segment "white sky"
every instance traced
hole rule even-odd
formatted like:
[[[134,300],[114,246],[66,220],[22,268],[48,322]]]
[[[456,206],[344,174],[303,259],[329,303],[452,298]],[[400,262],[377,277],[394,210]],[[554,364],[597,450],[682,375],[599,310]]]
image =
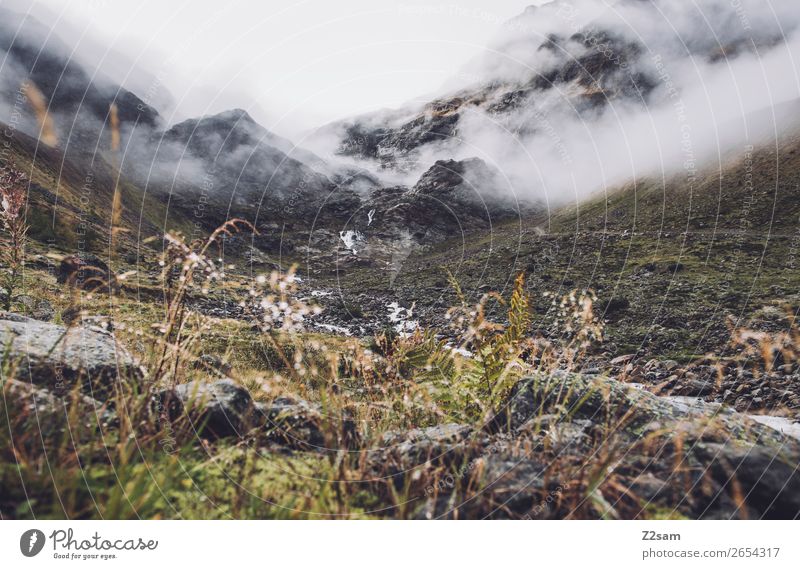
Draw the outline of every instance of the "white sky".
[[[239,107],[247,109],[255,118],[274,131],[292,136],[303,130],[342,117],[385,107],[393,107],[435,91],[485,45],[503,22],[522,12],[526,6],[542,0],[460,0],[440,3],[422,0],[136,0],[0,0],[7,8],[31,12],[71,44],[78,43],[78,53],[113,77],[141,96],[148,90],[156,102],[164,97],[162,82],[176,103],[177,111],[168,121]]]

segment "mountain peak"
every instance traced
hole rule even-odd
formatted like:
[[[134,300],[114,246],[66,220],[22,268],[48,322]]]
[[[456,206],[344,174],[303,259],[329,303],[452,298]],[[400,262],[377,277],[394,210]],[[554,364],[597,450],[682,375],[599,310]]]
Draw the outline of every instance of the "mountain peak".
[[[239,108],[234,108],[204,118],[212,118],[227,121],[240,121],[254,124],[258,124],[246,110]]]

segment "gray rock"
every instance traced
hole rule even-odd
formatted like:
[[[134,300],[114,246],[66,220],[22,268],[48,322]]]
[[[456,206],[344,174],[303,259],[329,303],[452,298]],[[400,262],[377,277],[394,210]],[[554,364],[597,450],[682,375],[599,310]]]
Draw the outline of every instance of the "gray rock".
[[[117,381],[140,381],[144,375],[143,370],[129,353],[117,343],[113,335],[98,330],[79,327],[66,328],[62,326],[43,322],[12,313],[0,312],[0,343],[8,350],[11,361],[15,363],[15,377],[52,390],[56,394],[70,392],[77,381],[83,382],[85,390],[95,398],[103,400],[108,397],[112,387]]]
[[[179,385],[173,391],[162,394],[162,401],[171,407],[173,395],[180,402],[180,406],[189,417],[199,435],[215,439],[233,436],[243,437],[249,429],[253,405],[252,397],[247,390],[230,379],[226,379],[212,383],[205,383],[197,381]]]
[[[678,395],[696,397],[702,397],[711,394],[715,391],[715,383],[710,380],[706,380],[690,378],[678,384],[672,391],[673,394]]]
[[[615,380],[563,372],[558,372],[548,375],[540,374],[524,378],[515,386],[504,406],[487,425],[488,430],[519,430],[529,421],[546,414],[567,414],[571,420],[580,419],[599,422],[610,416],[625,422],[617,431],[637,439],[644,433],[658,425],[667,425],[671,423],[687,423],[697,419],[715,418],[721,428],[737,440],[779,445],[795,441],[773,429],[756,423],[749,418],[726,407],[709,404],[687,397],[659,397]]]
[[[254,407],[254,423],[264,428],[268,440],[286,446],[305,449],[325,446],[325,438],[322,429],[322,415],[319,407],[302,400],[298,400],[285,397],[279,397],[270,404],[256,403]]]
[[[78,407],[78,413],[74,413],[72,394],[60,397],[47,390],[25,382],[10,379],[5,382],[4,399],[6,408],[15,423],[14,428],[19,431],[23,428],[25,433],[34,433],[38,437],[47,437],[51,435],[60,435],[68,428],[73,439],[87,440],[96,435],[98,429],[104,429],[116,426],[116,415],[108,406],[86,395],[78,395],[74,402]]]
[[[454,423],[449,423],[421,429],[414,429],[405,432],[393,431],[385,433],[382,438],[382,444],[387,447],[404,445],[408,446],[420,443],[427,443],[440,444],[460,442],[466,439],[472,432],[472,428],[466,425],[462,425]]]
[[[798,457],[788,449],[784,449],[731,442],[725,443],[699,443],[692,450],[693,457],[701,463],[713,479],[722,488],[736,485],[741,493],[744,503],[742,507],[735,505],[736,511],[732,513],[728,507],[721,512],[715,512],[715,503],[708,504],[704,513],[705,517],[723,517],[727,518],[745,516],[752,519],[795,519],[800,513],[800,471],[798,467]]]
[[[691,499],[695,513],[704,516],[713,511],[728,517],[744,516],[731,498],[733,480],[744,497],[747,508],[763,517],[791,517],[800,514],[800,476],[797,471],[800,464],[800,444],[792,437],[775,429],[757,423],[748,417],[718,404],[706,404],[699,400],[687,397],[660,398],[642,390],[634,389],[614,380],[590,379],[574,374],[557,373],[546,376],[531,377],[524,380],[514,389],[503,414],[505,421],[500,423],[514,428],[524,418],[557,411],[567,414],[571,420],[582,419],[598,423],[609,421],[616,425],[614,435],[634,444],[650,434],[661,437],[667,445],[672,433],[682,432],[682,447],[698,478],[696,488]],[[702,490],[701,478],[703,472],[712,472],[718,488],[709,495],[725,496],[724,500],[715,499],[713,504],[703,503],[708,497]],[[663,455],[663,464],[655,468],[665,468],[670,459]]]
[[[114,331],[114,327],[112,319],[108,317],[100,315],[87,315],[81,313],[76,321],[73,321],[78,325],[85,328],[94,329],[104,332],[110,332]]]
[[[22,308],[25,313],[31,313],[35,309],[36,305],[36,300],[31,296],[27,294],[20,294],[13,298],[14,303]]]
[[[33,318],[38,320],[48,322],[52,320],[55,314],[55,310],[51,303],[45,300],[39,300],[36,304],[34,309],[32,310],[31,315]]]
[[[544,491],[544,476],[547,471],[547,465],[528,458],[517,458],[504,454],[485,457],[481,471],[481,485],[485,488],[483,497],[485,501],[483,508],[490,513],[490,517],[507,517],[510,512],[516,517],[544,518],[548,516],[547,495]],[[556,496],[557,481],[550,480],[549,484],[553,485],[553,495]]]

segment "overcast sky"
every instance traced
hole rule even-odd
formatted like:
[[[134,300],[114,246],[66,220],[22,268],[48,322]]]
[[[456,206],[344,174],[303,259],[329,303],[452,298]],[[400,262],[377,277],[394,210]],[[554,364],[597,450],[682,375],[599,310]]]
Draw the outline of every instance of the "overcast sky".
[[[435,91],[465,63],[482,49],[502,24],[538,0],[462,0],[438,3],[427,0],[169,0],[33,0],[0,0],[3,5],[18,11],[30,11],[72,45],[77,43],[79,57],[101,67],[104,71],[133,90],[140,91],[163,107],[167,90],[174,101],[175,114],[170,121],[241,106],[271,129],[289,135],[338,118],[383,107],[393,107]]]

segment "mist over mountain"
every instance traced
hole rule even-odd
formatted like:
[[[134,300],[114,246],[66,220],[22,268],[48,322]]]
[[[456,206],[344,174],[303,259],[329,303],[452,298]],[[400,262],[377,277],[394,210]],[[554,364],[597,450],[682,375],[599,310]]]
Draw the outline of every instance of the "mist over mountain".
[[[170,124],[148,102],[151,93],[133,94],[96,70],[90,74],[58,36],[33,18],[7,11],[0,27],[2,114],[13,127],[35,138],[42,127],[21,88],[31,84],[42,93],[58,139],[57,145],[77,167],[92,169],[101,162],[118,166],[126,182],[165,204],[177,220],[193,220],[198,200],[213,204],[200,223],[206,231],[230,217],[242,217],[255,223],[330,228],[329,248],[341,243],[336,234],[354,231],[365,243],[374,237],[379,258],[396,243],[432,244],[466,231],[483,232],[499,221],[581,200],[595,192],[647,177],[680,175],[690,182],[704,168],[723,165],[729,155],[795,128],[798,84],[787,72],[798,53],[798,12],[782,2],[769,11],[750,0],[735,3],[707,0],[690,5],[654,0],[621,0],[609,3],[559,0],[529,9],[504,24],[485,52],[461,68],[433,99],[322,126],[304,140],[305,149],[259,125],[246,110],[236,109]],[[113,102],[120,126],[111,128],[110,108]],[[112,135],[120,138],[118,150],[112,150]]]
[[[316,133],[313,148],[343,155],[414,180],[436,160],[478,156],[507,174],[518,199],[543,199],[556,204],[579,199],[596,190],[648,175],[671,174],[683,170],[685,164],[708,165],[732,150],[758,142],[786,126],[784,121],[773,119],[770,124],[748,124],[747,116],[799,97],[798,84],[790,72],[798,55],[798,14],[790,2],[778,2],[768,8],[758,1],[732,2],[713,0],[691,3],[633,0],[604,3],[590,1],[555,2],[531,8],[505,25],[485,54],[466,66],[440,97],[425,104],[367,115],[325,126]]]
[[[531,8],[505,24],[485,53],[458,71],[441,96],[426,103],[356,118],[322,127],[305,141],[317,154],[263,129],[245,111],[233,110],[168,126],[158,112],[136,94],[90,74],[70,56],[70,48],[36,21],[7,11],[0,32],[4,61],[1,76],[5,116],[11,116],[15,93],[26,79],[43,92],[64,149],[103,155],[109,146],[108,117],[111,102],[116,105],[123,136],[123,170],[152,191],[187,195],[201,187],[233,209],[266,206],[277,211],[290,200],[319,208],[330,193],[358,205],[380,186],[413,186],[437,161],[479,159],[505,176],[504,199],[527,204],[572,202],[594,191],[648,175],[693,171],[734,149],[756,142],[788,124],[777,116],[751,125],[746,117],[798,97],[798,86],[784,71],[798,53],[797,12],[782,2],[769,12],[751,0],[735,3],[710,0],[689,5],[653,0],[623,0],[606,4],[587,0],[567,3],[559,0]],[[16,127],[35,137],[38,125],[24,104]],[[476,187],[477,196],[491,200],[497,196]]]
[[[6,123],[12,114],[19,115],[21,121],[16,126],[31,135],[38,135],[39,129],[26,101],[16,97],[25,81],[31,82],[45,98],[48,113],[55,122],[56,134],[63,148],[74,146],[88,149],[101,143],[101,134],[108,119],[111,102],[115,103],[122,128],[127,130],[138,124],[149,129],[161,126],[158,112],[133,93],[110,82],[107,77],[92,74],[72,58],[72,49],[55,34],[33,18],[0,8],[0,57],[2,64],[0,71],[0,88],[2,92],[0,112]]]

